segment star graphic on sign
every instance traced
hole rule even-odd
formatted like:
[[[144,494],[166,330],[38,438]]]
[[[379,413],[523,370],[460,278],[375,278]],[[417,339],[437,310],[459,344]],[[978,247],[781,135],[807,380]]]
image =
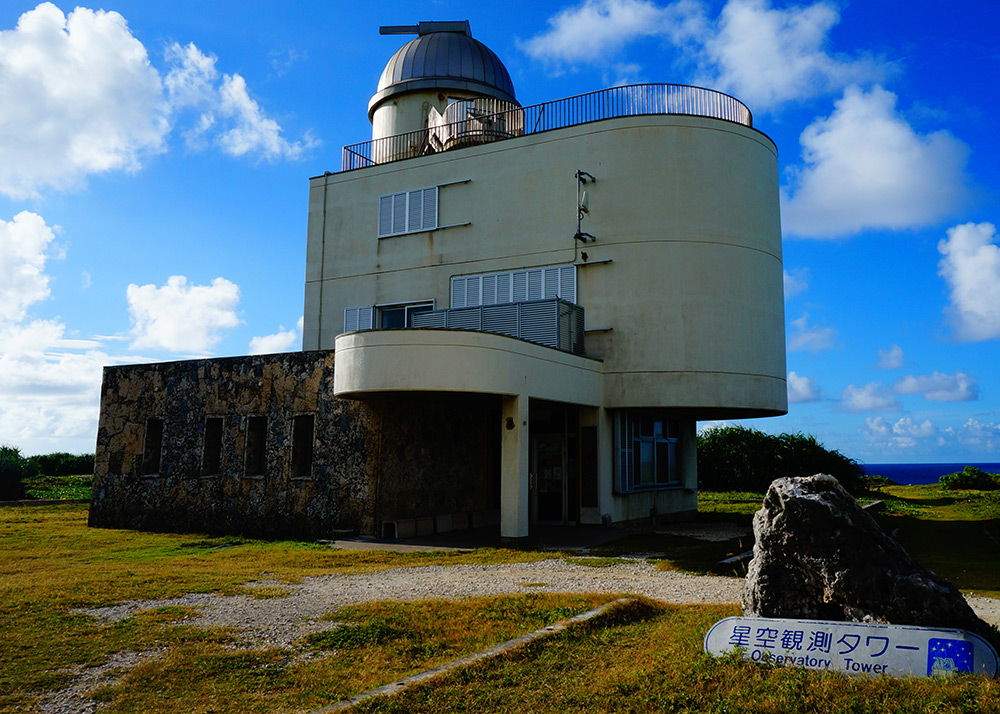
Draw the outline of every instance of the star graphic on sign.
[[[973,672],[973,644],[964,640],[946,639],[930,639],[928,653],[928,666],[927,671],[928,675],[937,674],[946,674],[952,672]]]

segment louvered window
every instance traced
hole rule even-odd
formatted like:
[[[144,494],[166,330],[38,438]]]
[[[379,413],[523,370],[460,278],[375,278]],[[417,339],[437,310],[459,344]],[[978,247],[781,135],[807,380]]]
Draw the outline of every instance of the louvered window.
[[[451,308],[472,307],[549,299],[557,297],[575,304],[577,298],[576,279],[576,266],[564,265],[496,273],[453,277],[451,283]]]
[[[435,186],[379,196],[378,237],[382,237],[435,229],[438,225],[438,188]]]
[[[369,306],[357,307],[346,308],[344,312],[344,332],[350,332],[360,330],[372,329],[373,325],[373,307]]]

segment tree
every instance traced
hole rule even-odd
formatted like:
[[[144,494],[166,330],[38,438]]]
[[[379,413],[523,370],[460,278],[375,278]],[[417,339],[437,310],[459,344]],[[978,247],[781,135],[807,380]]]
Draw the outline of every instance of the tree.
[[[848,490],[856,493],[863,489],[863,469],[859,463],[835,450],[826,449],[814,436],[797,433],[767,434],[758,430],[739,426],[709,429],[698,436],[698,467],[699,487],[704,490],[765,492],[774,478],[804,476],[822,473],[833,475]]]
[[[82,454],[76,455],[64,452],[55,452],[53,453],[27,457],[26,461],[35,472],[47,476],[67,476],[87,474],[92,474],[94,467],[94,454]]]
[[[23,499],[25,494],[21,480],[29,474],[29,466],[26,458],[22,456],[18,448],[6,445],[0,445],[0,500],[16,500]]]

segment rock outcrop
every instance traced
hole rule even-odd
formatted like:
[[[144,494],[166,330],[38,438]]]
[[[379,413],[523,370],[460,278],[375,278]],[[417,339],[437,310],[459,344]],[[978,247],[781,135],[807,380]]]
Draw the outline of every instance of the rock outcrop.
[[[976,616],[954,585],[919,565],[876,522],[832,476],[820,475],[774,480],[753,522],[755,538],[754,557],[750,563],[742,598],[743,610],[749,616],[888,623],[964,629],[994,640],[996,632]]]

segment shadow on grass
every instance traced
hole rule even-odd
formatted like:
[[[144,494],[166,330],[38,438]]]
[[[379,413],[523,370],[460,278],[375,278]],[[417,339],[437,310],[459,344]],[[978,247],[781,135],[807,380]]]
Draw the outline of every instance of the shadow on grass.
[[[958,588],[993,597],[1000,597],[1000,519],[982,520],[956,520],[952,521],[926,520],[906,515],[890,515],[878,519],[884,530],[889,533],[923,566],[949,580]]]
[[[721,541],[711,541],[685,536],[649,533],[630,536],[591,550],[592,555],[608,557],[639,556],[655,562],[664,570],[681,570],[693,573],[743,577],[746,571],[745,564],[733,564],[721,565],[720,561],[751,549],[753,545],[753,535]]]

